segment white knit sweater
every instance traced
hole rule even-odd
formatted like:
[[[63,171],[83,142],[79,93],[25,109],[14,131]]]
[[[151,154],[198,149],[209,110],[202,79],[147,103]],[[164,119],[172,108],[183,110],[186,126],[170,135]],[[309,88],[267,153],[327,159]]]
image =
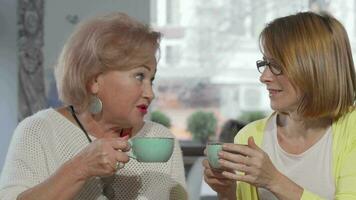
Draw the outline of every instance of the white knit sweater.
[[[20,193],[42,182],[55,172],[63,163],[72,158],[89,143],[81,129],[76,126],[52,108],[39,112],[21,122],[16,129],[10,145],[0,180],[0,200],[15,200]],[[140,163],[132,159],[127,163],[124,168],[119,170],[115,176],[112,186],[115,191],[115,199],[129,200],[134,199],[160,200],[163,199],[185,199],[185,184],[184,167],[181,150],[176,139],[174,151],[170,160],[166,163]],[[92,177],[84,186],[75,199],[89,200],[94,199],[103,199],[102,192],[102,183],[99,179]],[[156,123],[147,121],[144,126],[137,135],[141,136],[166,137],[174,137],[168,129]]]

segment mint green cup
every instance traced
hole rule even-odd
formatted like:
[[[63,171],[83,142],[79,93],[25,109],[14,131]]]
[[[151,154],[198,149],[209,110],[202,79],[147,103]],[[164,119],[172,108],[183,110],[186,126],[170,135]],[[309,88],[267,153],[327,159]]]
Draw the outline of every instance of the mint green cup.
[[[222,150],[222,144],[224,143],[216,142],[209,142],[207,145],[207,155],[209,163],[212,168],[219,169],[221,167],[218,161],[219,159],[218,153]]]
[[[129,140],[130,146],[131,144],[131,149],[132,149],[129,154],[129,157],[134,159],[138,161],[139,162],[167,162],[170,158],[173,152],[174,146],[174,138],[152,137],[137,137]]]

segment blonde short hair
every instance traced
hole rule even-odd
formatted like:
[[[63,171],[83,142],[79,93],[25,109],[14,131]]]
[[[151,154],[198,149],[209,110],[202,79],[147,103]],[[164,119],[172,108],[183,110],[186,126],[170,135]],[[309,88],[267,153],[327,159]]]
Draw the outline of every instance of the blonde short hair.
[[[296,89],[303,95],[298,111],[303,116],[307,118],[330,118],[335,120],[349,111],[351,107],[355,104],[356,86],[355,72],[349,40],[346,31],[341,23],[333,17],[325,13],[319,14],[311,12],[302,12],[296,14],[276,19],[267,25],[260,35],[260,46],[263,53],[266,53],[280,63],[284,75],[286,75]]]
[[[152,31],[149,27],[139,22],[123,13],[115,12],[108,15],[95,17],[78,25],[64,46],[57,63],[55,67],[55,74],[59,96],[64,104],[77,106],[81,109],[85,109],[88,107],[91,95],[88,91],[88,84],[91,79],[100,73],[110,70],[127,70],[153,57],[159,48],[159,42],[162,35],[158,32]]]

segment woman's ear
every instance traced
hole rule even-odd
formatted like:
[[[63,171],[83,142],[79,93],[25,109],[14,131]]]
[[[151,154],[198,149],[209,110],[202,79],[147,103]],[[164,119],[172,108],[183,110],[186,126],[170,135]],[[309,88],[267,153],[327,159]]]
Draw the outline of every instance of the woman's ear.
[[[97,75],[93,77],[93,79],[92,77],[88,83],[88,88],[91,94],[97,94],[99,91],[99,84],[98,79],[100,75]]]

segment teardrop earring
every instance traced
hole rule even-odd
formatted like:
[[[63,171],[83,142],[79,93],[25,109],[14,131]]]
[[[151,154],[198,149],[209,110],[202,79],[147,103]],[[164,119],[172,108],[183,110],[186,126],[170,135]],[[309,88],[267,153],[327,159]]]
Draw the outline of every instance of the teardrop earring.
[[[93,114],[97,114],[101,112],[102,112],[102,102],[97,96],[93,95],[90,100],[89,108],[89,112]]]

